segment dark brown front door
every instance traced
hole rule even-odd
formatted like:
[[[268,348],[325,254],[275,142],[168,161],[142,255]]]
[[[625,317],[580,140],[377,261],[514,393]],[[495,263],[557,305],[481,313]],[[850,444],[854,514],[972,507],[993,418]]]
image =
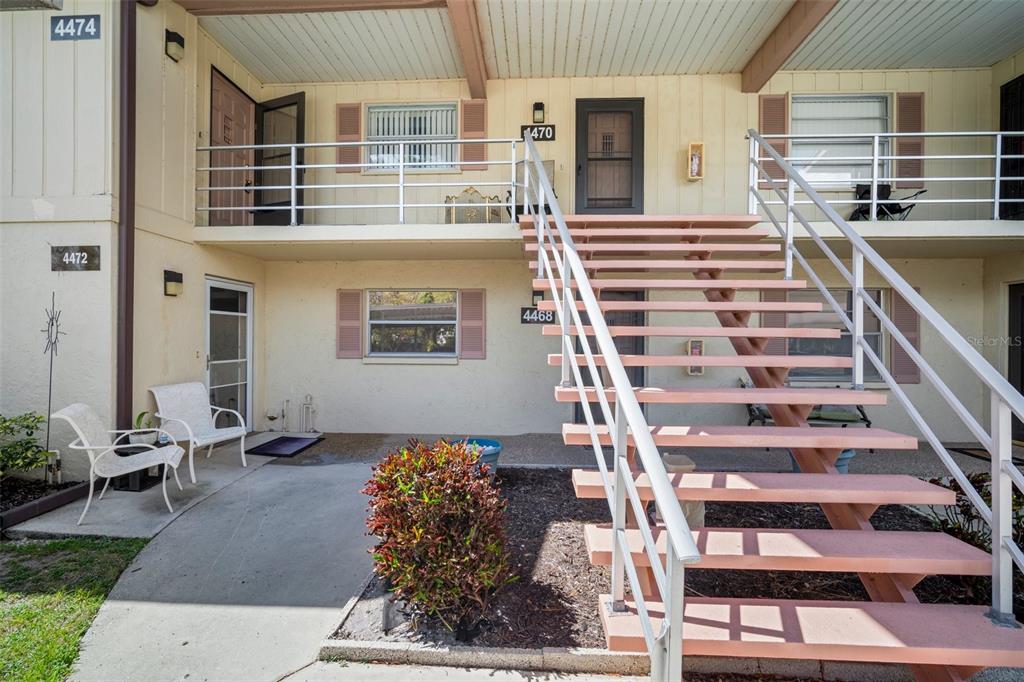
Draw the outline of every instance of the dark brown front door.
[[[229,149],[211,152],[211,168],[227,169],[210,171],[210,187],[241,188],[226,190],[210,190],[209,195],[209,208],[236,208],[240,210],[214,210],[210,212],[210,225],[253,225],[252,211],[248,210],[253,204],[253,149]],[[211,99],[210,146],[253,145],[255,130],[255,102],[218,71],[213,69],[211,79]]]
[[[638,214],[643,213],[643,163],[644,133],[643,129],[644,107],[643,99],[577,99],[576,126],[576,152],[577,172],[575,213]]]
[[[1020,76],[1000,87],[1000,131],[1024,131],[1024,76]],[[1000,208],[999,215],[1001,219],[1024,220],[1024,180],[1003,180],[1000,184]],[[1024,159],[1004,159],[1001,164],[1001,177],[1024,177]],[[1005,137],[1002,142],[1002,154],[1007,155],[1024,155],[1024,137]],[[1004,201],[1010,199],[1016,201]]]
[[[1009,289],[1008,360],[1008,380],[1018,391],[1024,393],[1024,283],[1011,285]],[[1013,430],[1013,440],[1024,441],[1024,423],[1014,417]]]

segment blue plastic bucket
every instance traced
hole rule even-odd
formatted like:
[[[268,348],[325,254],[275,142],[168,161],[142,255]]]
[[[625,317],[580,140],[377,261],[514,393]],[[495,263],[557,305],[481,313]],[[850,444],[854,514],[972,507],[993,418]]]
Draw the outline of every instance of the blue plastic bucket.
[[[476,449],[479,454],[479,464],[484,465],[488,465],[490,475],[494,475],[497,469],[498,459],[502,450],[502,446],[501,442],[493,439],[475,438],[466,438],[464,441],[468,447]]]

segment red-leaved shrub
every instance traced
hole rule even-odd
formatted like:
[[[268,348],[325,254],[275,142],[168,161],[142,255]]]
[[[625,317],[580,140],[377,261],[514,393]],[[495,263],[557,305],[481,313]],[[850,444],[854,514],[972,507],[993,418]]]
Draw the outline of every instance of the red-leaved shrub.
[[[410,444],[388,454],[376,467],[363,492],[371,497],[367,524],[369,532],[380,540],[372,551],[377,575],[388,582],[397,599],[403,600],[422,616],[435,617],[462,639],[478,624],[494,592],[513,580],[506,544],[504,522],[505,502],[494,482],[478,464],[478,453],[463,443],[440,441],[432,445],[410,440]]]

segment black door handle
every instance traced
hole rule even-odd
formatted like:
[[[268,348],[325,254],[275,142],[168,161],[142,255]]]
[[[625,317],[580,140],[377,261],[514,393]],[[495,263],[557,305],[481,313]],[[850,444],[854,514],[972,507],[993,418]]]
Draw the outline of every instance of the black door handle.
[[[246,180],[244,187],[245,187],[244,191],[247,195],[252,193],[252,189],[251,189],[253,184],[251,180]]]
[[[582,172],[582,164],[577,164],[577,176],[580,176]]]

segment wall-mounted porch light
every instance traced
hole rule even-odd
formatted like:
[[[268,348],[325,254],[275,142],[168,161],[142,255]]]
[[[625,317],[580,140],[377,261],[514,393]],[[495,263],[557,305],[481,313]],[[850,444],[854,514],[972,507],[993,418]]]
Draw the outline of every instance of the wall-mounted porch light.
[[[183,277],[182,273],[169,270],[164,270],[164,295],[177,297],[183,293]]]
[[[175,62],[179,62],[185,55],[184,42],[184,38],[182,34],[169,30],[165,30],[165,54]]]
[[[543,124],[545,121],[545,106],[543,102],[535,102],[533,105],[533,124]]]
[[[541,290],[534,290],[532,293],[532,306],[537,307],[540,301],[544,299],[544,292]]]

